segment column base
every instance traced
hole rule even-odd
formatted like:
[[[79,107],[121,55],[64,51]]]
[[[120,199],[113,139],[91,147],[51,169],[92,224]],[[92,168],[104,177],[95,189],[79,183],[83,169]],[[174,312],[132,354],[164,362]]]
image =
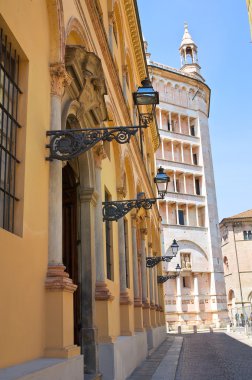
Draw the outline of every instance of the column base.
[[[135,332],[144,332],[145,330],[144,326],[143,325],[143,315],[142,302],[141,300],[137,298],[138,299],[134,299],[134,328]]]
[[[68,273],[65,272],[65,267],[62,265],[50,265],[48,268],[47,277],[45,282],[46,294],[46,331],[45,356],[52,358],[69,358],[80,355],[80,347],[74,345],[74,325],[73,318],[74,314],[73,310],[73,294],[77,287],[69,277]]]
[[[65,359],[72,358],[72,357],[80,355],[80,347],[79,347],[76,345],[72,345],[72,346],[61,348],[63,349],[46,349],[45,352],[45,357],[48,358],[63,358]]]
[[[133,303],[131,300],[127,291],[123,292],[121,292],[120,297],[120,334],[123,336],[132,336],[134,332],[134,323],[132,309],[133,309],[132,305]]]
[[[108,288],[106,283],[104,282],[96,282],[95,295],[95,300],[111,300],[111,302],[114,298],[114,296],[113,296]]]

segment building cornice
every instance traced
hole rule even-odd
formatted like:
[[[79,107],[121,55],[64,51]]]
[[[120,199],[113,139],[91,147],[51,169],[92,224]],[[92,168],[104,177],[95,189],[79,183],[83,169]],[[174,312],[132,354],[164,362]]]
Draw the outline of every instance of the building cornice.
[[[207,99],[208,116],[209,116],[210,110],[211,89],[210,88],[207,84],[196,78],[192,75],[181,72],[180,70],[174,69],[171,67],[164,65],[154,64],[156,63],[151,61],[148,66],[150,74],[154,74],[160,72],[162,72],[161,76],[165,79],[164,73],[167,73],[167,79],[170,79],[178,82],[190,84],[190,85],[195,86],[200,89],[206,91]]]
[[[226,218],[222,219],[220,223],[219,222],[220,227],[224,226],[228,224],[231,225],[229,224],[240,223],[251,223],[252,225],[252,217],[243,217],[238,218]]]

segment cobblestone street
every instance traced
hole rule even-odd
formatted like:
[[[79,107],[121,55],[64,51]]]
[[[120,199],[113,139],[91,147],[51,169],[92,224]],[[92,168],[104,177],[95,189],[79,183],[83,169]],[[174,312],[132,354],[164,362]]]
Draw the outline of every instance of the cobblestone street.
[[[229,335],[223,332],[215,332],[213,333],[201,333],[177,335],[168,335],[167,340],[143,362],[133,373],[127,380],[225,380],[252,380],[252,340],[241,334],[230,333]]]
[[[183,335],[183,344],[175,379],[178,380],[248,380],[252,379],[252,348],[227,335],[224,333],[214,332],[216,333],[204,333]]]

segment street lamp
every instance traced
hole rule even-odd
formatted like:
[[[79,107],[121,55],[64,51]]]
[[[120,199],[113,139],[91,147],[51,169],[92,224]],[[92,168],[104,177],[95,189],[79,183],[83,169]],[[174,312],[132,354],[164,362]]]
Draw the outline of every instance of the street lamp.
[[[162,256],[156,256],[146,257],[146,267],[148,268],[152,268],[162,261],[166,262],[170,262],[174,257],[176,257],[178,251],[179,245],[178,245],[176,240],[174,238],[172,245],[171,244],[172,255]]]
[[[134,104],[137,106],[139,115],[139,126],[122,126],[103,128],[86,128],[84,129],[76,128],[78,125],[78,121],[75,117],[75,121],[72,124],[70,129],[51,131],[47,131],[46,135],[50,137],[50,141],[46,146],[50,151],[49,155],[46,159],[51,161],[55,159],[63,161],[72,159],[89,150],[100,141],[106,141],[110,142],[113,140],[121,144],[129,143],[131,137],[136,135],[137,131],[147,127],[152,122],[154,115],[155,107],[159,102],[158,92],[154,91],[149,78],[146,78],[136,92],[133,93]],[[146,113],[142,111],[142,106],[146,107],[151,106]]]
[[[163,199],[165,195],[166,195],[168,187],[168,183],[170,182],[170,177],[164,172],[164,168],[160,167],[159,166],[158,172],[155,178],[154,177],[154,182],[156,185],[158,193]]]
[[[180,274],[181,268],[179,264],[178,263],[175,269],[176,270],[176,274],[172,275],[161,276],[157,276],[157,282],[161,284],[165,282],[170,279],[174,279],[178,277]]]
[[[134,208],[140,209],[141,207],[147,210],[152,208],[152,205],[156,203],[157,200],[162,199],[166,193],[162,190],[162,192],[158,194],[162,196],[155,198],[145,198],[145,193],[137,193],[137,199],[127,200],[113,201],[109,201],[103,202],[103,221],[116,221],[121,218]],[[166,175],[162,177],[163,183],[167,188],[169,180],[169,177]],[[154,178],[155,184],[157,180],[160,179],[160,175],[159,170],[157,174]]]
[[[140,121],[140,125],[142,125],[149,124],[153,119],[153,118],[155,111],[156,105],[159,104],[159,96],[158,92],[153,89],[150,79],[147,77],[141,82],[142,86],[138,87],[137,91],[133,93],[133,99],[134,103],[137,107],[138,112]],[[150,106],[151,108],[150,112],[147,113],[143,110],[147,107],[141,107],[143,106]]]

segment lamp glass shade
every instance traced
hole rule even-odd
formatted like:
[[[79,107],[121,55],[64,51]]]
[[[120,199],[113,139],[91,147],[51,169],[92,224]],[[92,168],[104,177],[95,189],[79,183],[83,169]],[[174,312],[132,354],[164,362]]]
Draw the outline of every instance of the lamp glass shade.
[[[159,103],[159,96],[158,92],[154,90],[148,77],[141,82],[142,86],[138,87],[137,91],[133,93],[133,96],[134,104],[138,106],[145,105],[155,105]]]
[[[176,240],[174,239],[172,244],[171,247],[173,255],[176,256],[178,251],[179,245],[178,245]]]
[[[155,177],[154,180],[155,185],[156,183],[158,194],[163,198],[167,192],[168,186],[168,184],[170,180],[169,176],[164,172],[164,168],[160,167],[159,166],[158,172]]]

